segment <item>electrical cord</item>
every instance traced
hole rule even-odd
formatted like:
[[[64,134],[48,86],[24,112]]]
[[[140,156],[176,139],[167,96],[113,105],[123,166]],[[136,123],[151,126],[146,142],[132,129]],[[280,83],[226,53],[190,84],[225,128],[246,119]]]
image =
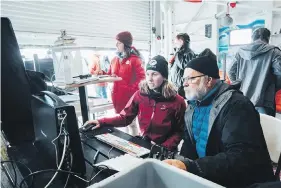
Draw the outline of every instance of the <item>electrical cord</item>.
[[[70,154],[70,172],[72,170],[73,158],[72,154]],[[69,173],[64,187],[65,188],[66,188],[70,177],[70,175]]]
[[[93,165],[96,163],[98,156],[100,153],[99,149],[97,152],[96,150],[96,153],[93,159]],[[93,169],[90,177],[92,177],[94,173],[95,169],[94,167]],[[90,182],[89,181],[88,186],[90,186]]]
[[[11,164],[14,174],[14,180],[11,174],[9,172],[7,168],[10,168],[7,166],[5,167],[4,163],[1,162],[2,169],[3,167],[5,170],[6,177],[7,175],[9,180],[10,178],[10,183],[11,183],[13,188],[16,188],[17,186],[17,175],[15,167],[13,162],[11,162]]]
[[[64,159],[66,151],[67,141],[67,135],[65,135],[64,142],[64,146],[62,156],[60,163],[58,167],[58,170],[60,170],[62,166]],[[50,186],[50,185],[54,180],[58,173],[57,171],[48,183],[44,188],[46,188]]]
[[[66,96],[67,92],[64,90],[60,89],[55,86],[52,79],[55,75],[54,73],[53,75],[50,79],[49,77],[45,75],[45,76],[51,83],[53,87],[54,88],[58,91],[63,92]]]
[[[90,148],[96,151],[98,150],[96,149],[95,148],[84,141],[81,140],[81,143],[84,144]],[[100,151],[100,155],[105,156],[103,157],[108,158],[108,156],[104,154],[101,152]]]
[[[55,172],[68,173],[74,176],[76,176],[74,175],[78,176],[78,174],[70,171],[61,170],[53,169],[48,169],[44,170],[36,171],[35,172],[28,174],[30,175],[25,176],[21,182],[19,187],[22,188],[23,183],[30,177],[31,177],[35,178],[33,176],[43,173],[50,172]],[[31,187],[30,185],[29,188]]]
[[[85,182],[90,183],[103,171],[107,169],[103,169],[101,170],[96,174],[94,175],[96,176],[94,176],[88,181]]]
[[[17,175],[16,170],[14,164],[15,163],[11,163],[14,173],[14,177],[15,177],[13,188],[16,188],[17,186]]]
[[[30,174],[32,173],[31,169],[26,165],[23,163],[19,161],[7,160],[3,161],[1,161],[2,164],[7,163],[17,163],[23,166],[28,170]],[[32,176],[31,184],[30,187],[33,183],[33,178]],[[17,172],[15,171],[14,171],[15,173]],[[16,181],[15,182],[16,184]]]
[[[56,140],[61,136],[62,131],[62,127],[64,123],[65,119],[67,116],[67,115],[66,113],[61,122],[59,135],[54,139],[51,141],[55,148],[56,160],[56,164],[58,168],[58,154],[56,144],[53,142]]]
[[[112,147],[108,152],[108,159],[111,159],[110,154],[114,147]]]
[[[98,173],[89,180],[87,180],[83,178],[80,177],[79,174],[74,172],[62,170],[54,169],[48,169],[34,172],[30,174],[23,178],[23,180],[21,182],[19,187],[22,188],[23,183],[30,177],[32,176],[32,177],[39,174],[49,172],[54,172],[67,173],[87,183],[88,183],[94,180],[100,173],[108,168],[109,167],[101,169]]]

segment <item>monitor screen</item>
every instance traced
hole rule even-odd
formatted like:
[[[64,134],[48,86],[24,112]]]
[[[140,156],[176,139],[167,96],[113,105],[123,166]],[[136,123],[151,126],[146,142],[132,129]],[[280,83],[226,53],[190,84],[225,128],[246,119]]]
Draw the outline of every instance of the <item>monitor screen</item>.
[[[234,30],[230,32],[230,37],[229,37],[230,42],[229,40],[230,45],[243,45],[248,44],[252,42],[252,29],[242,29],[238,30]]]
[[[44,73],[49,79],[55,80],[54,75],[54,70],[53,59],[51,58],[43,58],[45,59],[40,59],[38,60],[40,67],[40,72]]]

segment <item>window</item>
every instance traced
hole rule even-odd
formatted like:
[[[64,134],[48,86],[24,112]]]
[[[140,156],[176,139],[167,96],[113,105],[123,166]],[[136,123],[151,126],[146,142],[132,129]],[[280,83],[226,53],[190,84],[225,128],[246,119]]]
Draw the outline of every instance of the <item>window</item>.
[[[230,40],[229,44],[232,45],[242,45],[251,43],[252,41],[251,36],[252,38],[252,29],[242,29],[238,30],[234,30],[230,32],[230,36],[229,39],[230,37],[229,41]]]

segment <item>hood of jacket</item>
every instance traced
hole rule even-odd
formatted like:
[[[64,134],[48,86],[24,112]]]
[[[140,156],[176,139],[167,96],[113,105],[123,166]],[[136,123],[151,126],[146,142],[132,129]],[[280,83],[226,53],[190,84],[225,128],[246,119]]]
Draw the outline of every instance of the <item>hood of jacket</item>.
[[[250,60],[275,48],[277,48],[276,47],[265,43],[261,41],[257,41],[242,47],[238,52],[241,57],[246,60]]]

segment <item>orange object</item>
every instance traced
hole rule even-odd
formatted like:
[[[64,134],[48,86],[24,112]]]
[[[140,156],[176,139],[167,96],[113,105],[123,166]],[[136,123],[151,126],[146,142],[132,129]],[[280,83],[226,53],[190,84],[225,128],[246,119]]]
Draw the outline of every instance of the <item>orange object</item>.
[[[226,73],[225,79],[225,83],[230,84],[231,83]],[[223,78],[223,71],[219,71],[219,75],[222,80]]]
[[[98,54],[94,54],[92,58],[92,64],[90,69],[90,73],[93,75],[98,75],[103,74],[102,69],[101,71],[100,60],[100,56]],[[96,85],[101,86],[105,86],[108,84],[106,83],[99,83]]]
[[[279,90],[276,94],[275,101],[276,99],[276,111],[281,113],[281,90]]]

